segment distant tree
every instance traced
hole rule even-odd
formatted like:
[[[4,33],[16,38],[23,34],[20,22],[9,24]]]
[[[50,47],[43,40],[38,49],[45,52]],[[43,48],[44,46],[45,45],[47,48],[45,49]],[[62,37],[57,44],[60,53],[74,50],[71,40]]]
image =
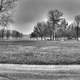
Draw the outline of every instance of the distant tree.
[[[47,23],[46,22],[47,25],[46,30],[46,34],[49,38],[50,36],[50,41],[52,38],[52,29],[51,24],[48,20]]]
[[[73,22],[68,26],[67,30],[67,34],[71,36],[69,37],[75,38],[76,40],[76,35],[77,37],[75,28],[76,26],[74,22]]]
[[[66,36],[66,31],[68,24],[68,23],[64,18],[59,25],[59,26],[56,33],[57,33],[57,38],[58,36],[61,37],[66,37],[65,34]]]
[[[75,16],[75,20],[77,24],[76,31],[77,38],[76,38],[78,41],[78,32],[80,20],[80,15],[76,15],[78,16]]]
[[[32,32],[30,35],[30,38],[38,38],[38,34],[36,32]]]
[[[12,30],[12,33],[9,34],[13,37],[11,38],[22,38],[23,36],[23,34],[15,30]]]
[[[8,30],[7,29],[6,34],[7,40],[10,36],[10,31]]]
[[[22,38],[23,34],[19,32],[17,32],[17,36],[20,40]]]
[[[48,31],[48,26],[46,22],[42,22],[42,28],[43,32],[42,30],[44,39],[46,39],[47,35],[48,37],[48,33],[49,29]]]
[[[1,29],[0,32],[0,38],[3,39],[4,35],[4,29]]]
[[[34,33],[38,34],[38,37],[41,37],[41,39],[45,36],[46,32],[45,33],[46,26],[44,22],[38,22],[36,26],[34,28]]]
[[[69,24],[67,29],[69,30],[73,30],[76,25],[72,22],[73,23]]]
[[[49,19],[50,27],[52,31],[51,30],[52,34],[51,32],[52,40],[55,40],[55,35],[57,30],[58,24],[57,26],[58,22],[60,22],[61,19],[62,21],[61,17],[63,16],[63,13],[57,10],[53,10],[49,11],[49,15],[48,13]]]
[[[63,30],[67,29],[68,23],[64,18],[61,22],[60,27],[62,30]]]
[[[21,33],[17,31],[15,31],[15,36],[13,37],[17,38],[21,38]],[[13,34],[14,34],[14,33],[13,32]]]

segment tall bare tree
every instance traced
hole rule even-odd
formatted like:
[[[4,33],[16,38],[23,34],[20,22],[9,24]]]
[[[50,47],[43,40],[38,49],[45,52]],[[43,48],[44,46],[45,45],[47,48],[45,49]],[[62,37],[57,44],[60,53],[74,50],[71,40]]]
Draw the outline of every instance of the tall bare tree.
[[[52,40],[55,40],[55,34],[57,30],[57,26],[59,25],[57,25],[60,20],[63,20],[61,18],[63,15],[63,13],[57,10],[51,10],[51,12],[50,10],[48,15],[49,17],[49,21],[51,25],[50,26],[52,30],[51,33],[52,31]]]
[[[75,20],[77,24],[76,32],[77,38],[76,38],[78,41],[78,32],[80,20],[80,15],[76,15],[78,16],[75,16]]]

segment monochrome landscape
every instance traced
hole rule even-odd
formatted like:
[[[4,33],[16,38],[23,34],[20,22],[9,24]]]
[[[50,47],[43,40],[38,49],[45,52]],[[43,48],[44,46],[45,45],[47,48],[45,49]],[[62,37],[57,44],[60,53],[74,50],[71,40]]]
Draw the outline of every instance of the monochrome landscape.
[[[79,11],[80,5],[80,1],[78,0],[75,1],[71,0],[0,0],[0,80],[80,80],[80,9]]]

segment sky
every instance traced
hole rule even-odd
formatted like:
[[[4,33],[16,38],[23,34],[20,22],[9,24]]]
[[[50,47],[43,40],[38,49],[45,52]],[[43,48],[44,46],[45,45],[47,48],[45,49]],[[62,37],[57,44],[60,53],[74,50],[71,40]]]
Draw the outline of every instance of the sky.
[[[37,22],[46,20],[47,16],[48,16],[48,12],[51,10],[57,9],[63,12],[64,16],[67,20],[69,23],[75,18],[73,17],[79,14],[80,14],[80,0],[19,0],[18,5],[16,8],[16,12],[14,16],[16,24],[15,22],[15,26],[13,26],[14,28],[25,34],[29,34],[33,31],[34,25],[36,25]]]

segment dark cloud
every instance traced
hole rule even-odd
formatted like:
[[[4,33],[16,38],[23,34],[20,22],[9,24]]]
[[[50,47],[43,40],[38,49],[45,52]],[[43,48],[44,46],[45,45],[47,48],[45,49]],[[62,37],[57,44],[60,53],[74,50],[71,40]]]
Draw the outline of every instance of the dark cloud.
[[[51,9],[58,9],[62,11],[63,12],[64,12],[66,18],[67,16],[67,19],[71,20],[73,17],[74,16],[77,14],[80,14],[80,0],[20,0],[19,4],[19,8],[18,6],[16,14],[15,16],[16,22],[17,24],[21,24],[18,26],[20,27],[16,27],[20,30],[23,29],[23,31],[27,33],[28,31],[29,33],[30,29],[32,29],[33,26],[32,25],[36,22],[40,20],[47,15],[47,12]],[[21,25],[21,28],[20,26]],[[29,28],[29,31],[28,30]]]

